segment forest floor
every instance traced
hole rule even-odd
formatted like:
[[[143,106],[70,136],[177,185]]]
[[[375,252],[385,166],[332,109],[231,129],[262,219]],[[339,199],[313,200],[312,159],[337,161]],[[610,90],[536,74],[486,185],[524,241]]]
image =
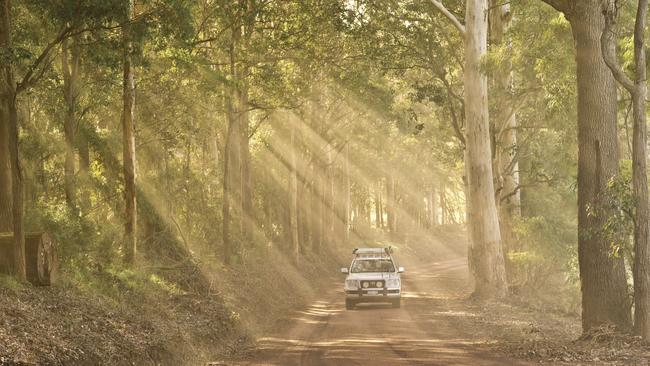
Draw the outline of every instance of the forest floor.
[[[297,269],[280,252],[271,250],[259,258],[228,268],[219,265],[217,259],[201,254],[205,261],[181,270],[173,267],[139,273],[102,269],[80,278],[64,274],[61,284],[48,288],[36,288],[19,284],[7,277],[0,277],[0,365],[201,365],[210,362],[215,365],[519,365],[546,364],[577,365],[648,365],[650,348],[638,339],[603,328],[581,338],[579,314],[559,310],[549,302],[532,304],[523,296],[507,302],[480,303],[470,300],[464,234],[457,229],[396,244],[396,258],[407,270],[403,278],[405,291],[401,310],[379,305],[362,305],[351,311],[344,310],[343,295],[340,290],[342,278],[337,269],[349,259],[349,249],[339,248],[340,253],[306,258]]]
[[[394,309],[387,305],[362,305],[350,311],[344,309],[343,293],[337,283],[309,306],[281,320],[281,325],[258,340],[257,347],[249,354],[238,359],[217,362],[213,364],[249,366],[274,365],[356,365],[522,365],[545,364],[572,365],[647,365],[650,358],[650,348],[634,337],[619,334],[606,327],[580,339],[580,320],[577,314],[560,311],[551,304],[536,304],[534,308],[521,298],[506,302],[481,303],[470,300],[469,279],[463,235],[457,232],[450,234],[441,233],[438,237],[415,240],[406,245],[397,245],[396,260],[407,269],[403,277],[404,296],[401,309]]]
[[[184,261],[175,265],[165,265],[149,260],[142,262],[140,272],[98,267],[81,272],[65,268],[58,283],[51,287],[35,287],[18,283],[10,277],[0,275],[0,365],[200,365],[209,360],[245,351],[257,335],[268,330],[281,315],[305,306],[315,298],[316,290],[330,282],[323,274],[338,266],[336,257],[331,255],[320,258],[306,258],[298,268],[288,263],[281,251],[269,249],[257,258],[249,258],[245,261],[225,268],[214,254],[195,253],[202,261]]]

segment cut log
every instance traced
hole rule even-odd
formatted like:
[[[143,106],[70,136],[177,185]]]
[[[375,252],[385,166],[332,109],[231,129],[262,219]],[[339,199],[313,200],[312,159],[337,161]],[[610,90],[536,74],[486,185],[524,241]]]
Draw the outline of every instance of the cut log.
[[[26,233],[25,238],[25,253],[27,277],[28,281],[34,285],[39,286],[49,286],[55,282],[58,265],[58,260],[56,254],[56,244],[46,232],[37,232],[35,233]],[[7,273],[12,273],[13,243],[13,233],[0,233],[0,272]]]

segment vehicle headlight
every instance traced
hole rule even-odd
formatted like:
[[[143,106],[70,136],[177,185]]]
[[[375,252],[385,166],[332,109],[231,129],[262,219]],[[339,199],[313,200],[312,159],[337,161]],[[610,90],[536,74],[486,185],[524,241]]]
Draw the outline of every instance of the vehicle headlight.
[[[348,290],[354,290],[358,289],[358,280],[346,280],[345,283],[345,289]]]
[[[386,287],[395,288],[400,287],[400,279],[390,279],[386,280]]]

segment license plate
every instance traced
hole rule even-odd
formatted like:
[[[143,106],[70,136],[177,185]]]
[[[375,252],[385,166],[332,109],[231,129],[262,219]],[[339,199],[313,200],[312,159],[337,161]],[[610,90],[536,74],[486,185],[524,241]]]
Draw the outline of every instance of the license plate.
[[[378,291],[374,290],[370,290],[366,293],[369,295],[377,295],[378,293]]]

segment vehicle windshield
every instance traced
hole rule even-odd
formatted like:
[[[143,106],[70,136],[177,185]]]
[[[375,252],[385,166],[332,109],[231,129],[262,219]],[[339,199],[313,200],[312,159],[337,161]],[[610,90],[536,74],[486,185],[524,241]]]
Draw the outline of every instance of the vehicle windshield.
[[[352,273],[381,272],[394,272],[395,270],[392,260],[388,259],[358,259],[353,262],[351,269]]]

